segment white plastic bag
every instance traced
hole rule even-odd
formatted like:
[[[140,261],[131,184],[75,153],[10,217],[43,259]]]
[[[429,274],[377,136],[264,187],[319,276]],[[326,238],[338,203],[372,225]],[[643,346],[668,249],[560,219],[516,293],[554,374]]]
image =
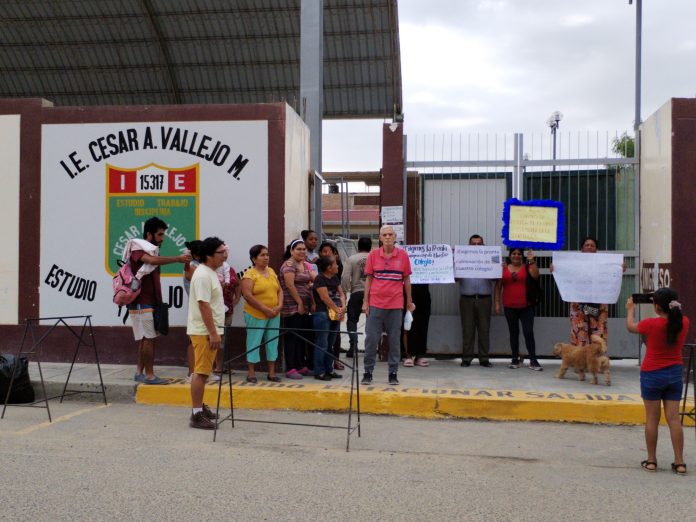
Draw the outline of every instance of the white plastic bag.
[[[404,316],[404,321],[403,326],[405,331],[409,331],[411,328],[413,321],[413,317],[411,312],[407,310]]]

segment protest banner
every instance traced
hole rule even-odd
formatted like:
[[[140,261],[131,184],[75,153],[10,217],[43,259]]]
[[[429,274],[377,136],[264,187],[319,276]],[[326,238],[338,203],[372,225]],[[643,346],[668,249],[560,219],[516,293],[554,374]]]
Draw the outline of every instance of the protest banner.
[[[455,245],[454,250],[454,278],[473,278],[496,279],[501,278],[502,274],[502,263],[501,265],[502,254],[501,247],[497,246],[469,245]]]
[[[615,304],[620,294],[623,274],[623,254],[568,252],[554,252],[553,257],[553,276],[563,301],[568,302],[608,304]]]
[[[550,200],[539,200],[521,201],[515,198],[511,198],[504,202],[503,217],[503,243],[509,248],[529,248],[551,250],[559,250],[564,245],[564,212],[562,203]]]
[[[410,260],[412,272],[410,279],[412,284],[441,284],[454,282],[452,249],[449,245],[443,244],[425,244],[423,245],[406,245],[402,248],[408,253]]]

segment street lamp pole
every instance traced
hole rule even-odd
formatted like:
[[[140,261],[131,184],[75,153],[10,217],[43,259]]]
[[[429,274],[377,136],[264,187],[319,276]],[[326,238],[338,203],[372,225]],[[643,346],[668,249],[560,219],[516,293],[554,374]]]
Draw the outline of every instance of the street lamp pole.
[[[552,167],[554,174],[556,170],[556,166],[555,162],[556,158],[556,136],[559,125],[563,117],[562,113],[559,111],[554,111],[547,120],[547,124],[551,130],[552,141],[553,167]]]

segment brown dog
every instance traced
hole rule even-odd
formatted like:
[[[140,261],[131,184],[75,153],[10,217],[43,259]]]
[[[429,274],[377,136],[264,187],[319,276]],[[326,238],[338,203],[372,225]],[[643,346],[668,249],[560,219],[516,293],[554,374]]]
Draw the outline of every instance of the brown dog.
[[[605,354],[607,350],[605,341],[601,336],[591,335],[592,344],[580,347],[574,345],[563,343],[556,343],[554,346],[554,354],[562,358],[562,363],[559,371],[556,377],[561,379],[564,378],[568,368],[572,366],[579,375],[579,380],[585,380],[585,371],[589,371],[593,375],[592,384],[598,384],[598,374],[603,373],[605,377],[605,382],[608,387],[611,383],[610,366],[609,358]]]

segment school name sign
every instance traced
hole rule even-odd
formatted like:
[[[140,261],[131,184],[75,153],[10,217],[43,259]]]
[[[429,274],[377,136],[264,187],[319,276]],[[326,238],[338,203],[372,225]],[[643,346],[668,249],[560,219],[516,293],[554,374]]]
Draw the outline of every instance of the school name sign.
[[[111,280],[128,239],[142,237],[143,222],[157,216],[169,225],[159,255],[177,256],[184,252],[186,241],[214,235],[226,241],[231,248],[230,263],[239,270],[248,266],[248,245],[268,242],[268,122],[260,121],[125,122],[117,123],[44,124],[42,128],[41,171],[41,205],[40,312],[42,316],[93,314],[93,325],[113,326],[122,325],[112,302]],[[170,321],[173,326],[185,325],[185,298],[182,281],[182,264],[175,263],[161,266],[163,300],[171,305]]]

